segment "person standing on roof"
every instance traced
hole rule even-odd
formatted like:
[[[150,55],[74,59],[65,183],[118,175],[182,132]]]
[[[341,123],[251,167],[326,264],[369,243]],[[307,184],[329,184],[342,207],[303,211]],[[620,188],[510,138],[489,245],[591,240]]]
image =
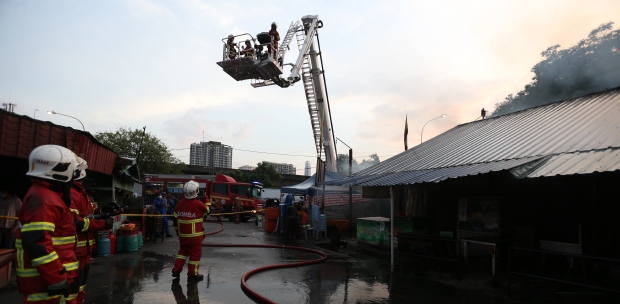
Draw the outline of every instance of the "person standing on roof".
[[[84,303],[85,297],[85,290],[88,276],[91,257],[94,251],[95,239],[99,230],[106,229],[111,229],[113,225],[113,218],[109,217],[102,219],[94,219],[92,202],[87,194],[83,184],[83,181],[86,176],[87,161],[77,156],[77,160],[81,167],[79,175],[76,179],[71,190],[71,210],[75,215],[75,219],[78,241],[75,250],[77,258],[79,262],[78,274],[80,283],[79,292],[76,300],[78,304]]]
[[[29,156],[29,170],[26,175],[32,177],[32,185],[25,196],[19,215],[20,227],[17,231],[15,248],[16,252],[15,256],[17,280],[23,303],[75,303],[79,290],[78,267],[79,263],[75,254],[76,238],[76,228],[71,210],[71,188],[74,180],[79,174],[78,162],[74,153],[70,150],[64,147],[56,145],[43,145],[33,149]]]
[[[234,37],[231,33],[228,37],[227,44],[226,44],[228,56],[230,60],[236,59],[237,55],[237,51],[236,46],[234,42]]]
[[[205,215],[208,215],[210,211],[208,205],[198,199],[199,185],[196,181],[191,180],[184,185],[183,189],[184,197],[178,202],[173,214],[177,219],[178,227],[174,227],[177,231],[177,235],[180,239],[180,247],[172,272],[172,277],[179,278],[184,266],[186,259],[189,258],[188,267],[188,281],[198,281],[203,279],[203,275],[197,273],[200,265],[200,259],[202,251],[202,243],[204,236],[203,220]]]
[[[270,36],[272,45],[273,45],[273,49],[270,48],[272,47],[268,45],[268,49],[272,54],[272,56],[277,63],[277,59],[278,41],[281,39],[277,30],[277,25],[276,21],[271,23],[271,28],[268,34]]]
[[[253,59],[254,55],[255,52],[253,47],[251,46],[251,42],[249,39],[245,41],[245,47],[241,52],[240,54],[251,59]]]

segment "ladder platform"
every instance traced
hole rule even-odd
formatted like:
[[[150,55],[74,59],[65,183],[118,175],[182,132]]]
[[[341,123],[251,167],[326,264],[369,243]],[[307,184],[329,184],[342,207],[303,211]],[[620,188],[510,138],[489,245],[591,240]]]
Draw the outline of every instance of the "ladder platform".
[[[269,56],[268,58],[255,60],[247,57],[243,57],[231,60],[226,60],[218,62],[217,63],[222,69],[234,79],[238,81],[250,79],[259,79],[268,80],[276,78],[283,73],[281,67]]]

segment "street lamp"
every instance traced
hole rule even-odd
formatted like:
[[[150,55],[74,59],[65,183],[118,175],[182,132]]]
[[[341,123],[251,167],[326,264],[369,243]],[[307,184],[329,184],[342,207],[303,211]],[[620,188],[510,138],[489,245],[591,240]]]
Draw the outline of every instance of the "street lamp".
[[[67,115],[56,112],[53,110],[51,111],[47,111],[48,114],[55,114],[68,117],[72,118],[78,121],[82,125],[83,129],[84,132],[85,130],[83,123],[78,119],[72,116]]]
[[[352,196],[352,186],[349,186],[349,226],[353,225]],[[352,174],[352,159],[353,155],[352,148],[345,143],[343,141],[336,137],[336,139],[349,148],[349,178]],[[352,237],[352,229],[349,229],[349,237]]]
[[[426,125],[427,124],[431,121],[435,120],[436,119],[442,118],[447,116],[447,114],[442,114],[441,116],[434,118],[426,122],[423,127],[421,133],[421,144],[422,142],[422,136],[424,128]]]
[[[36,112],[40,110],[37,109],[34,109],[33,118],[34,119],[36,119]]]

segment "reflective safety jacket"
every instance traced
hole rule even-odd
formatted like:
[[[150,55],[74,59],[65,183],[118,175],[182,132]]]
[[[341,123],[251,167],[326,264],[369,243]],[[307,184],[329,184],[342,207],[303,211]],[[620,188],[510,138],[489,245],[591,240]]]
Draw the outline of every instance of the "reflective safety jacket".
[[[76,231],[73,216],[70,210],[63,201],[61,193],[50,190],[50,182],[38,179],[32,179],[33,184],[26,195],[19,213],[20,228],[16,235],[16,272],[20,293],[34,296],[42,299],[47,296],[47,286],[59,283],[65,279],[69,281],[77,277],[78,263],[74,249],[76,245]]]
[[[201,243],[204,238],[203,219],[204,215],[209,213],[209,209],[206,204],[197,199],[188,199],[182,198],[177,204],[173,216],[177,218],[178,227],[177,228],[177,234],[179,235],[181,244],[192,244]]]
[[[77,235],[78,239],[77,246],[75,250],[78,257],[82,257],[91,256],[94,251],[94,247],[96,240],[98,231],[105,228],[105,220],[97,220],[87,217],[93,213],[92,203],[85,190],[83,185],[75,183],[71,190],[71,211],[75,214]]]
[[[280,40],[280,36],[277,30],[271,29],[268,33],[268,34],[271,38],[271,40],[274,46],[275,50],[274,52],[276,52],[278,48],[278,41]]]

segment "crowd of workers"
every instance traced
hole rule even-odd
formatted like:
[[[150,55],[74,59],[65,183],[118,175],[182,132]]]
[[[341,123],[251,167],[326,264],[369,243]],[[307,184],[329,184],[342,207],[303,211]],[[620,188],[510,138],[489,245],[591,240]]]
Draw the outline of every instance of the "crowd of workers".
[[[245,47],[241,50],[237,50],[237,46],[234,41],[234,37],[231,33],[228,37],[226,44],[226,48],[229,60],[240,58],[237,56],[247,57],[253,59],[255,54],[255,50],[252,46],[250,39],[245,40]],[[271,43],[267,45],[268,52],[273,58],[277,62],[277,57],[278,43],[280,39],[279,34],[277,30],[277,22],[272,22],[270,31],[268,33]]]

